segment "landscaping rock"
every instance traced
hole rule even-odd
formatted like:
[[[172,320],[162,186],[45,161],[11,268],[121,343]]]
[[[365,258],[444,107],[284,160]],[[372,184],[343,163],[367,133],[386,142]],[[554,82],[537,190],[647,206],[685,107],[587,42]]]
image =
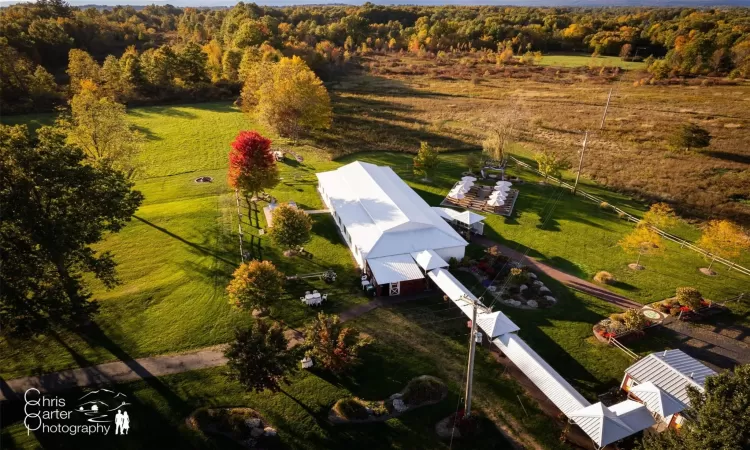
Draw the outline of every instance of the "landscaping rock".
[[[537,275],[536,274],[532,272],[528,272],[527,275],[527,277],[530,279],[535,280],[537,279]]]
[[[539,280],[535,280],[532,284],[533,284],[533,286],[540,288],[545,286],[543,282]]]
[[[544,286],[539,289],[540,294],[541,293],[551,293],[551,291],[545,286]]]
[[[516,300],[510,300],[509,303],[514,306],[516,306],[516,307],[521,305],[521,302]]]
[[[538,306],[538,302],[534,300],[529,300],[526,304],[528,305],[526,306],[533,308],[537,308]]]
[[[266,427],[263,431],[265,436],[275,436],[277,435],[277,431],[273,428],[269,427]]]
[[[556,298],[552,296],[544,296],[545,300],[550,301],[548,302],[556,303]]]
[[[529,288],[528,287],[528,286],[524,284],[525,285],[520,285],[519,288],[520,293],[522,293]]]
[[[402,398],[402,394],[400,393],[395,393],[388,398],[392,400],[393,400]]]
[[[393,406],[396,411],[401,412],[402,412],[408,409],[408,407],[404,402],[404,401],[399,398],[397,398],[393,400]]]
[[[261,420],[257,418],[253,418],[245,420],[245,425],[249,428],[257,428],[261,427]]]
[[[250,431],[250,435],[254,438],[256,438],[262,436],[264,433],[264,429],[262,428],[252,428]]]

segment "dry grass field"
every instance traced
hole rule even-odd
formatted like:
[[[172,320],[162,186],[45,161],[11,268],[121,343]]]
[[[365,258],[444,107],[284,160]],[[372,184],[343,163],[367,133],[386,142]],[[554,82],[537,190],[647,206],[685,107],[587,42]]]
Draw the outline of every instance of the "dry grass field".
[[[331,86],[335,111],[335,132],[318,136],[317,143],[335,155],[366,150],[417,151],[421,139],[445,150],[477,148],[489,130],[511,117],[514,123],[514,138],[519,144],[514,151],[529,156],[535,151],[550,150],[576,164],[584,130],[591,131],[583,173],[584,177],[638,198],[671,202],[684,216],[702,218],[716,216],[730,217],[745,224],[750,222],[750,83],[740,80],[696,79],[659,85],[639,85],[644,73],[639,71],[623,72],[618,68],[596,67],[499,67],[481,55],[439,60],[394,54],[372,56],[363,61],[364,72],[344,79]],[[714,137],[709,149],[691,154],[671,152],[667,147],[667,139],[680,125],[692,121],[709,130]],[[609,89],[615,90],[604,129],[598,129]]]

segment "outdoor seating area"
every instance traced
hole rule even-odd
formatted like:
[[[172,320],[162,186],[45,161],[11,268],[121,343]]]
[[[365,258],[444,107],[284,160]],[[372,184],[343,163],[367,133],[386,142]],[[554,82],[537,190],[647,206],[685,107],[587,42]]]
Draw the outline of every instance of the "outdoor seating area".
[[[311,291],[306,291],[305,295],[299,298],[302,302],[309,306],[318,306],[328,299],[328,293],[321,293],[316,290]]]
[[[475,184],[476,178],[469,176],[465,176],[458,182],[452,188],[441,204],[441,206],[449,206],[462,208],[506,216],[510,216],[517,198],[519,191],[515,189],[511,189],[512,184],[508,181],[499,181],[494,185],[479,185]]]

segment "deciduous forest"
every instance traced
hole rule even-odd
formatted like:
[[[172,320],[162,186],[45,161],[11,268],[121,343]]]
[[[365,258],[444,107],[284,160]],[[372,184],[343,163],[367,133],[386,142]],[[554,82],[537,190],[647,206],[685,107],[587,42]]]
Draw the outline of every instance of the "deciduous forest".
[[[375,52],[458,53],[481,51],[494,53],[498,65],[509,63],[534,63],[534,55],[563,51],[616,56],[629,60],[645,60],[652,79],[700,76],[750,77],[750,12],[746,9],[618,8],[432,7],[410,6],[340,6],[271,8],[241,2],[229,9],[179,8],[168,5],[143,7],[75,8],[60,0],[42,0],[35,3],[10,6],[0,12],[0,79],[2,83],[0,106],[4,114],[50,110],[75,91],[77,78],[96,78],[115,99],[131,106],[139,104],[236,98],[249,68],[262,61],[277,60],[282,56],[299,56],[325,81],[356,64],[359,55]]]

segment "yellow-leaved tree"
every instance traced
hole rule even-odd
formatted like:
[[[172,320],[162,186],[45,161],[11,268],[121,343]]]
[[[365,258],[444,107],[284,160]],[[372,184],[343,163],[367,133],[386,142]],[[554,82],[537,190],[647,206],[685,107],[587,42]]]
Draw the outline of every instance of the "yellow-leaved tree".
[[[260,84],[255,94],[257,101],[256,111],[259,118],[283,136],[297,137],[300,133],[318,129],[326,129],[330,127],[332,120],[332,112],[329,95],[322,82],[300,57],[294,56],[290,58],[283,58],[268,69],[268,76]]]
[[[750,238],[741,227],[727,220],[711,220],[704,228],[701,236],[697,243],[698,246],[708,251],[712,256],[711,262],[707,268],[701,268],[701,272],[710,275],[715,275],[711,268],[717,256],[724,258],[737,258],[742,252],[750,250]]]
[[[633,231],[617,243],[626,253],[633,254],[637,254],[637,259],[635,263],[629,265],[630,268],[636,270],[642,270],[644,267],[639,264],[640,258],[644,255],[654,255],[663,252],[665,247],[660,235],[647,225],[642,223],[637,226]]]

